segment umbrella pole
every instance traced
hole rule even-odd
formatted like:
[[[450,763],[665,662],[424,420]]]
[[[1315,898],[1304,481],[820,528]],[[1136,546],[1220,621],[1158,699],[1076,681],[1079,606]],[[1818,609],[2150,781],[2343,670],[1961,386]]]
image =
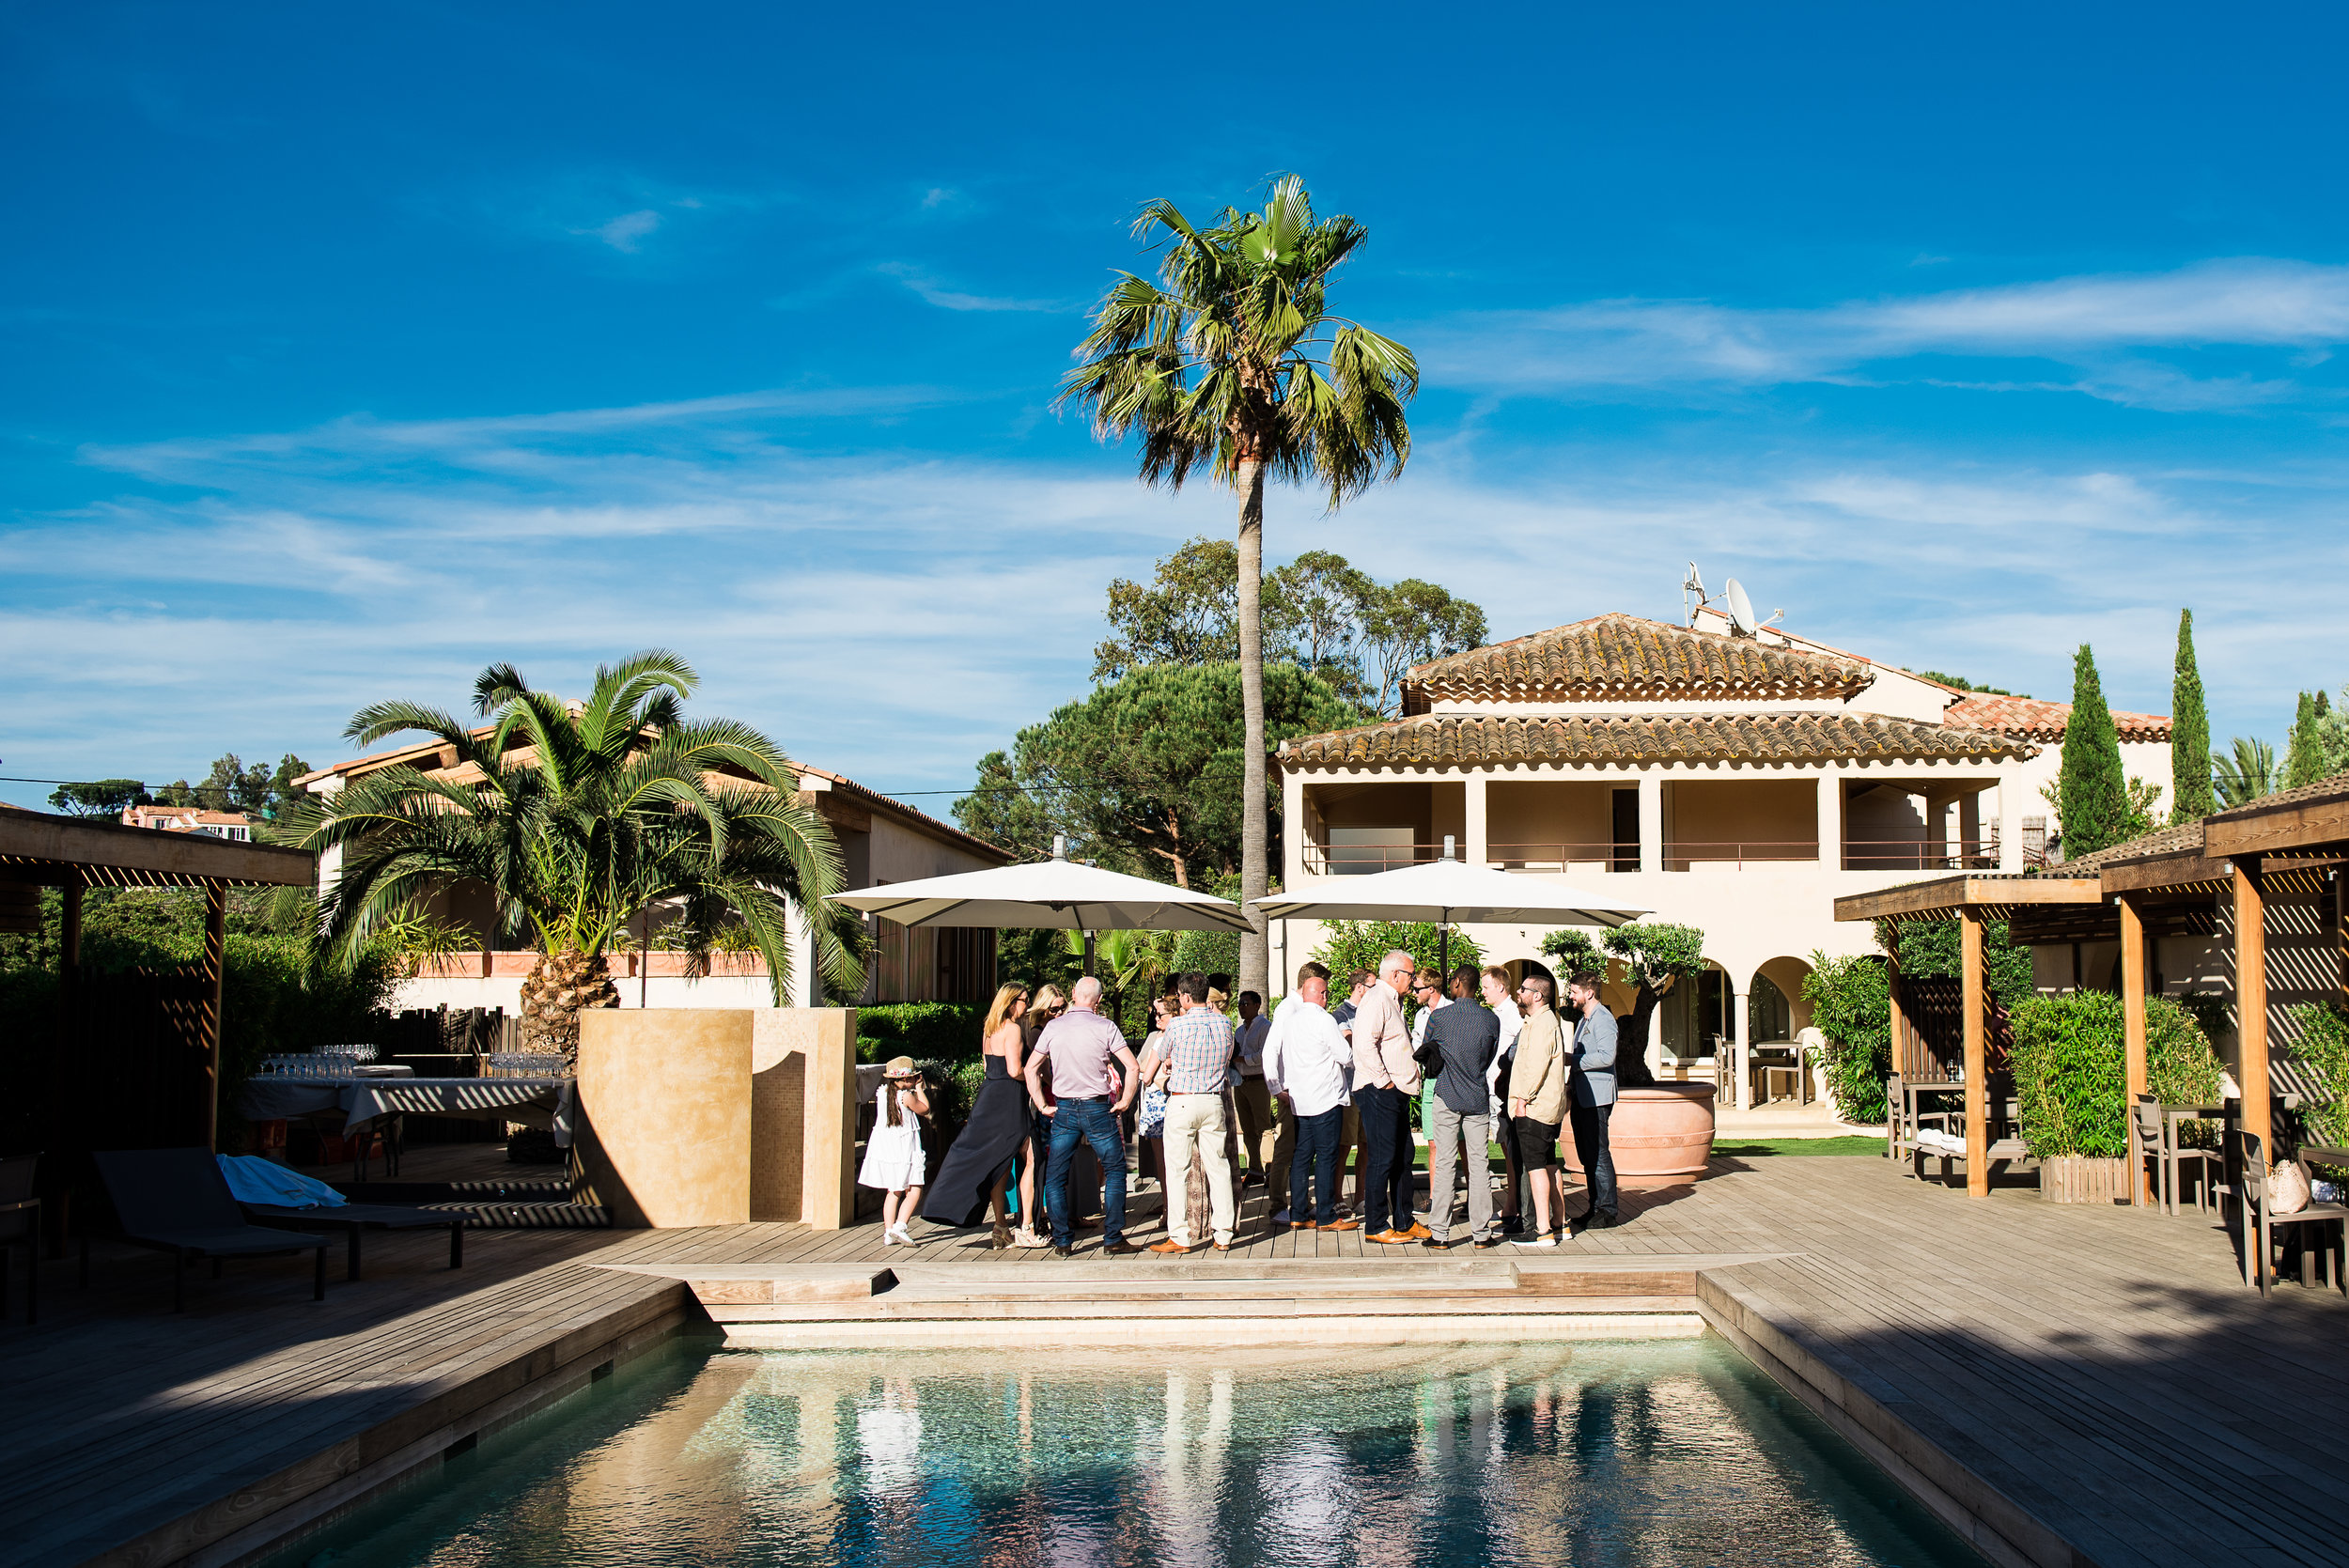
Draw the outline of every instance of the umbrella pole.
[[[1449,970],[1448,951],[1449,927],[1448,923],[1439,927],[1439,970],[1440,975],[1448,976]]]
[[[1088,929],[1082,932],[1082,973],[1087,976],[1094,976],[1096,968],[1096,952],[1094,932]]]

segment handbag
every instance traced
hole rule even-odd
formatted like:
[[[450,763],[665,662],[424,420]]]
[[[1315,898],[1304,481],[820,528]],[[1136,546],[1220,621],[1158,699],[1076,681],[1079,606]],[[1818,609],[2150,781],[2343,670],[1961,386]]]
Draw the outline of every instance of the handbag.
[[[2311,1181],[2306,1165],[2295,1158],[2277,1161],[2266,1177],[2266,1198],[2269,1214],[2277,1216],[2296,1214],[2305,1209],[2311,1201]]]

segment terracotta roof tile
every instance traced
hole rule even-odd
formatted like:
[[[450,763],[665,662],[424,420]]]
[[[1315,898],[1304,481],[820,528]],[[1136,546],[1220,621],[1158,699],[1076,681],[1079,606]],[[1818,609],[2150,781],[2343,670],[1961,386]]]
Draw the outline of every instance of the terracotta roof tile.
[[[2202,824],[2200,820],[2157,830],[2092,853],[2063,861],[2051,869],[2069,875],[2096,870],[2114,862],[2186,852],[2201,852],[2205,843]]]
[[[2032,740],[2061,740],[2071,712],[2070,704],[1993,694],[1969,693],[1944,712],[1942,722],[1952,726],[1990,730]],[[2132,742],[2159,742],[2170,739],[2170,717],[2113,710],[2112,715],[2121,740]]]
[[[2335,798],[2349,794],[2349,776],[2337,776],[2329,779],[2261,797],[2243,805],[2224,809],[2206,820],[2240,818],[2312,800]]]
[[[1745,694],[1791,698],[1844,696],[1865,688],[1875,676],[1866,660],[1824,655],[1745,638],[1701,631],[1621,613],[1609,614],[1419,664],[1407,676],[1407,688],[1423,704],[1427,698],[1545,694],[1596,697],[1634,693],[1687,698]]]
[[[1286,768],[1348,766],[1464,766],[1498,763],[1610,764],[1675,761],[1797,761],[1857,758],[1991,758],[2031,755],[2038,748],[1989,731],[1952,728],[1861,713],[1781,712],[1656,716],[1500,716],[1423,715],[1283,742],[1276,758]]]

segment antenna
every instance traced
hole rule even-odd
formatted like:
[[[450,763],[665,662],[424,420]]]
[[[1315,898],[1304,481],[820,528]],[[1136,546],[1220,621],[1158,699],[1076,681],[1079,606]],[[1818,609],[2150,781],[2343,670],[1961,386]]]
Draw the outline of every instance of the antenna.
[[[1689,561],[1683,585],[1684,598],[1684,618],[1688,625],[1694,626],[1696,611],[1710,601],[1695,562]]]
[[[1750,637],[1756,635],[1758,628],[1749,598],[1739,582],[1734,578],[1727,581],[1725,592],[1729,613],[1735,634]]]

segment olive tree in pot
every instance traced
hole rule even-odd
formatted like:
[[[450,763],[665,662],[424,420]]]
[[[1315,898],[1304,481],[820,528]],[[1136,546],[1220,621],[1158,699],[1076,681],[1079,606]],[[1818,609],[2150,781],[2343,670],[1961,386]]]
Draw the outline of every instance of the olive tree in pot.
[[[1562,976],[1579,970],[1605,972],[1610,960],[1620,963],[1636,988],[1632,1013],[1618,1021],[1617,1065],[1618,1100],[1610,1120],[1610,1140],[1621,1185],[1636,1188],[1668,1186],[1693,1180],[1705,1170],[1714,1130],[1714,1085],[1703,1081],[1657,1082],[1647,1063],[1647,1046],[1657,1003],[1675,986],[1703,970],[1703,932],[1683,924],[1635,923],[1606,931],[1596,945],[1584,931],[1565,928],[1545,939],[1541,950],[1556,961]],[[1568,1170],[1579,1172],[1570,1139],[1563,1147]]]

